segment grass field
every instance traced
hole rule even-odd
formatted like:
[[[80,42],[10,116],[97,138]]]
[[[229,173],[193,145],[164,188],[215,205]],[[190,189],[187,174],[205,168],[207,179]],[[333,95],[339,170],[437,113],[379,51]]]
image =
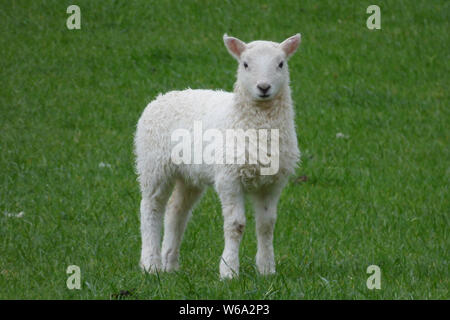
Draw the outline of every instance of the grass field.
[[[126,299],[449,299],[449,226],[450,210],[448,184],[450,176],[449,39],[450,2],[446,1],[103,1],[4,1],[0,6],[0,299],[108,299],[124,289],[132,292]],[[218,266],[223,247],[222,218],[218,196],[210,189],[194,212],[181,247],[181,270],[175,274],[144,275],[138,266],[140,252],[139,211],[140,196],[134,171],[133,138],[136,123],[146,104],[160,92],[190,87],[232,89],[237,65],[223,46],[222,36],[225,32],[246,41],[261,39],[280,41],[298,32],[303,33],[300,49],[290,62],[291,84],[296,112],[297,135],[304,160],[282,195],[274,239],[278,274],[261,278],[255,268],[256,239],[252,211],[248,204],[246,229],[241,248],[241,273],[239,279],[220,282]],[[81,30],[66,29],[67,7],[75,2],[81,9]],[[82,290],[68,290],[66,269],[70,264],[81,267]],[[381,30],[368,30],[366,8],[373,3],[381,7]],[[381,291],[366,288],[367,266],[374,264],[381,268]]]

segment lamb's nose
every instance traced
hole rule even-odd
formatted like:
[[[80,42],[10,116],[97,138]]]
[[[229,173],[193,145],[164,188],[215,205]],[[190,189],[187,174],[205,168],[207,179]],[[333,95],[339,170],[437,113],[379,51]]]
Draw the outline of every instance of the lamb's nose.
[[[271,87],[271,85],[267,83],[261,83],[257,85],[257,87],[263,94],[267,94],[266,93]]]

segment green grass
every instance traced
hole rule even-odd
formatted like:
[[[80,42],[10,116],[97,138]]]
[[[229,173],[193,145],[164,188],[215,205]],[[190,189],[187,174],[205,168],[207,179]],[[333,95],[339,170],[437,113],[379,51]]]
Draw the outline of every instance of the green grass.
[[[66,29],[66,9],[73,1],[4,1],[0,9],[0,299],[107,299],[121,290],[133,291],[132,299],[449,299],[449,128],[449,24],[450,3],[446,1],[375,1],[381,8],[382,30],[373,31],[366,29],[366,9],[373,1],[99,1],[80,0],[82,30],[70,31]],[[218,265],[223,246],[222,219],[218,197],[210,189],[194,212],[181,247],[181,270],[175,274],[143,275],[138,267],[140,241],[138,212],[140,197],[135,173],[132,144],[135,125],[146,104],[160,92],[189,87],[233,89],[236,64],[222,44],[223,32],[247,40],[264,39],[279,41],[301,31],[302,43],[290,66],[298,138],[304,159],[296,174],[309,177],[305,183],[292,178],[281,199],[274,241],[278,274],[261,278],[254,268],[256,245],[253,215],[248,205],[248,222],[241,248],[241,276],[234,281],[219,281]],[[67,290],[65,269],[72,263],[82,268],[82,290]],[[381,268],[382,289],[371,291],[366,288],[366,268],[373,263]],[[24,211],[23,219],[4,215]],[[112,167],[98,167],[102,161]],[[347,137],[335,138],[339,131]]]

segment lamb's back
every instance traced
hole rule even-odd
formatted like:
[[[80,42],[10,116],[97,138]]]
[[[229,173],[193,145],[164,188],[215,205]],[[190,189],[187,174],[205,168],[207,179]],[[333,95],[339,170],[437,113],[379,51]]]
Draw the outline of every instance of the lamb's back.
[[[187,89],[180,91],[171,91],[165,94],[160,95],[146,107],[141,117],[140,121],[144,126],[149,127],[173,130],[181,128],[187,129],[192,127],[194,121],[204,121],[212,115],[227,109],[232,102],[233,97],[233,93],[217,90]]]

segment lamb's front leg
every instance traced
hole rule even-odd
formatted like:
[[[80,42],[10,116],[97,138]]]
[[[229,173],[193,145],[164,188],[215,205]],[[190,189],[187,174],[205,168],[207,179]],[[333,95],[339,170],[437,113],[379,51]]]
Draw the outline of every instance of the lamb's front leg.
[[[255,214],[255,219],[257,239],[257,245],[256,264],[259,272],[264,275],[276,273],[273,244],[273,236],[277,213],[277,205],[281,190],[277,189],[269,193],[265,193],[255,194],[252,196],[254,204]]]
[[[222,279],[229,279],[239,275],[239,249],[245,226],[245,213],[244,196],[240,188],[236,187],[237,188],[218,188],[218,192],[222,203],[222,211],[224,219],[224,233],[225,245],[220,264],[220,275]]]

